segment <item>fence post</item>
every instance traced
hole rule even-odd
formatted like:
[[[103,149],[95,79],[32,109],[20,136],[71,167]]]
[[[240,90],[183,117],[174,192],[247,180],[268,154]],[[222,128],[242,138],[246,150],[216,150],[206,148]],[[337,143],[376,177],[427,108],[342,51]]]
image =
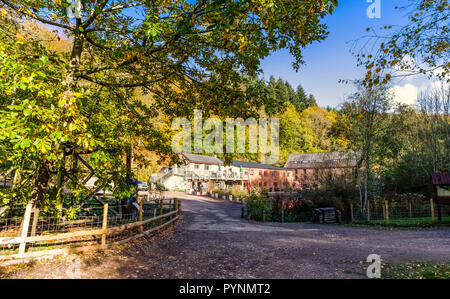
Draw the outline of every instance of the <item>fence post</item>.
[[[434,222],[435,215],[434,208],[434,204],[432,196],[430,199],[431,216],[432,222]]]
[[[353,203],[350,203],[350,214],[351,218],[350,216],[351,223],[354,223],[354,219],[353,208]]]
[[[169,212],[173,211],[172,210],[172,199],[169,199]]]
[[[24,216],[21,234],[21,242],[19,246],[19,251],[17,256],[22,257],[25,252],[26,246],[26,238],[27,238],[30,221],[32,209],[32,204],[30,203],[28,204],[27,204]]]
[[[175,204],[174,202],[175,206],[175,210],[179,210],[179,202],[178,198],[175,198]]]
[[[141,221],[142,223],[143,219],[143,200],[141,199],[139,203],[140,210],[139,211],[139,221]],[[143,225],[140,225],[140,229],[139,227],[140,233],[143,233]]]
[[[36,234],[36,228],[38,223],[38,219],[40,211],[38,207],[34,207],[33,212],[33,220],[31,228],[31,236],[35,236]]]
[[[385,220],[386,224],[389,224],[389,204],[387,200],[385,200]]]
[[[370,201],[367,201],[367,207],[366,205],[367,213],[367,221],[370,222]]]
[[[104,246],[106,246],[106,237],[107,233],[108,209],[108,203],[106,203],[105,202],[103,211],[102,228],[103,231],[101,245]]]
[[[281,222],[284,223],[284,209],[282,209],[281,214]]]
[[[262,214],[262,219],[264,223],[265,221],[265,212],[263,209]]]
[[[160,199],[159,211],[159,215],[162,215],[163,213],[163,199]],[[161,225],[163,222],[163,218],[161,218],[159,222],[160,222]]]

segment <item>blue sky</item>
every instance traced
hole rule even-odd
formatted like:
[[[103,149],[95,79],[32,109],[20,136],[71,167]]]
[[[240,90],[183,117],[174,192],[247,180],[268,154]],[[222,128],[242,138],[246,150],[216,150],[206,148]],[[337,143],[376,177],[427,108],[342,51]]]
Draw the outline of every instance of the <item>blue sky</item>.
[[[352,41],[365,35],[368,27],[380,29],[385,25],[402,25],[407,24],[406,11],[395,9],[395,7],[407,4],[408,0],[381,0],[381,18],[368,18],[366,11],[371,4],[365,0],[340,0],[339,5],[331,16],[327,16],[323,21],[328,27],[329,35],[326,40],[307,46],[303,52],[305,63],[297,73],[292,68],[292,58],[287,50],[278,51],[263,60],[261,64],[264,79],[269,79],[272,74],[276,78],[280,77],[288,81],[294,88],[300,83],[307,92],[314,95],[319,105],[323,107],[329,105],[335,107],[342,103],[354,88],[350,85],[338,83],[338,79],[357,79],[362,77],[363,69],[356,66],[356,59],[351,53]],[[412,104],[417,92],[425,85],[423,78],[412,78],[394,83],[394,89],[396,90],[397,100],[406,103]]]

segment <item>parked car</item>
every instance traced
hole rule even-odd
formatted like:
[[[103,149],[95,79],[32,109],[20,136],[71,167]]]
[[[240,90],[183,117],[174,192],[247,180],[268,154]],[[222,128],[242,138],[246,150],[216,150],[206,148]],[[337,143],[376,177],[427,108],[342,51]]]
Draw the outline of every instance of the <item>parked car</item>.
[[[138,191],[148,191],[148,186],[147,182],[142,181],[138,181]]]

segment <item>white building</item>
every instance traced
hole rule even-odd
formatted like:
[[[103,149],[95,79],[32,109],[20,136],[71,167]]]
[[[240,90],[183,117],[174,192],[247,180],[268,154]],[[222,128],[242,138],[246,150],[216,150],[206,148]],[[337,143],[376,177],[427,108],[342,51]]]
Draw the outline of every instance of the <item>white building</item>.
[[[180,156],[182,163],[171,168],[167,167],[163,167],[160,172],[151,176],[150,183],[154,185],[162,185],[169,190],[186,190],[186,192],[191,193],[195,191],[200,192],[205,192],[216,187],[222,189],[229,188],[237,184],[242,185],[241,181],[248,181],[249,176],[248,171],[234,165],[225,166],[223,161],[214,156],[209,156],[185,153],[181,153]]]

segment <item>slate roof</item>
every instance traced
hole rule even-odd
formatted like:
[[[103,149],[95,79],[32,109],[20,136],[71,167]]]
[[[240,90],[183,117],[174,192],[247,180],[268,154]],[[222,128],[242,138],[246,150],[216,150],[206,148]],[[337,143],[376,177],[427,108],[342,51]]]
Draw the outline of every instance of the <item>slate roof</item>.
[[[204,155],[185,153],[181,153],[189,162],[194,163],[214,165],[224,165],[224,159],[218,159],[217,157]],[[235,160],[231,160],[231,165],[233,166],[247,168],[269,169],[274,170],[284,170],[286,169],[270,165],[252,162],[243,161]]]
[[[352,167],[356,166],[357,161],[359,154],[356,152],[350,151],[345,152],[327,152],[315,153],[293,154],[290,155],[285,165],[285,168],[316,168],[325,166],[330,168],[345,167]]]
[[[235,160],[231,160],[231,165],[233,166],[247,168],[267,169],[276,170],[285,170],[285,168],[282,168],[270,165],[252,162],[243,161]],[[223,162],[224,162],[223,158],[222,161]]]
[[[186,153],[182,153],[182,154],[189,162],[194,163],[204,164],[217,165],[223,165],[223,162],[219,159],[217,157],[211,156],[202,155]]]
[[[433,185],[450,185],[450,172],[445,172],[443,173],[436,173],[432,174],[432,181]]]

